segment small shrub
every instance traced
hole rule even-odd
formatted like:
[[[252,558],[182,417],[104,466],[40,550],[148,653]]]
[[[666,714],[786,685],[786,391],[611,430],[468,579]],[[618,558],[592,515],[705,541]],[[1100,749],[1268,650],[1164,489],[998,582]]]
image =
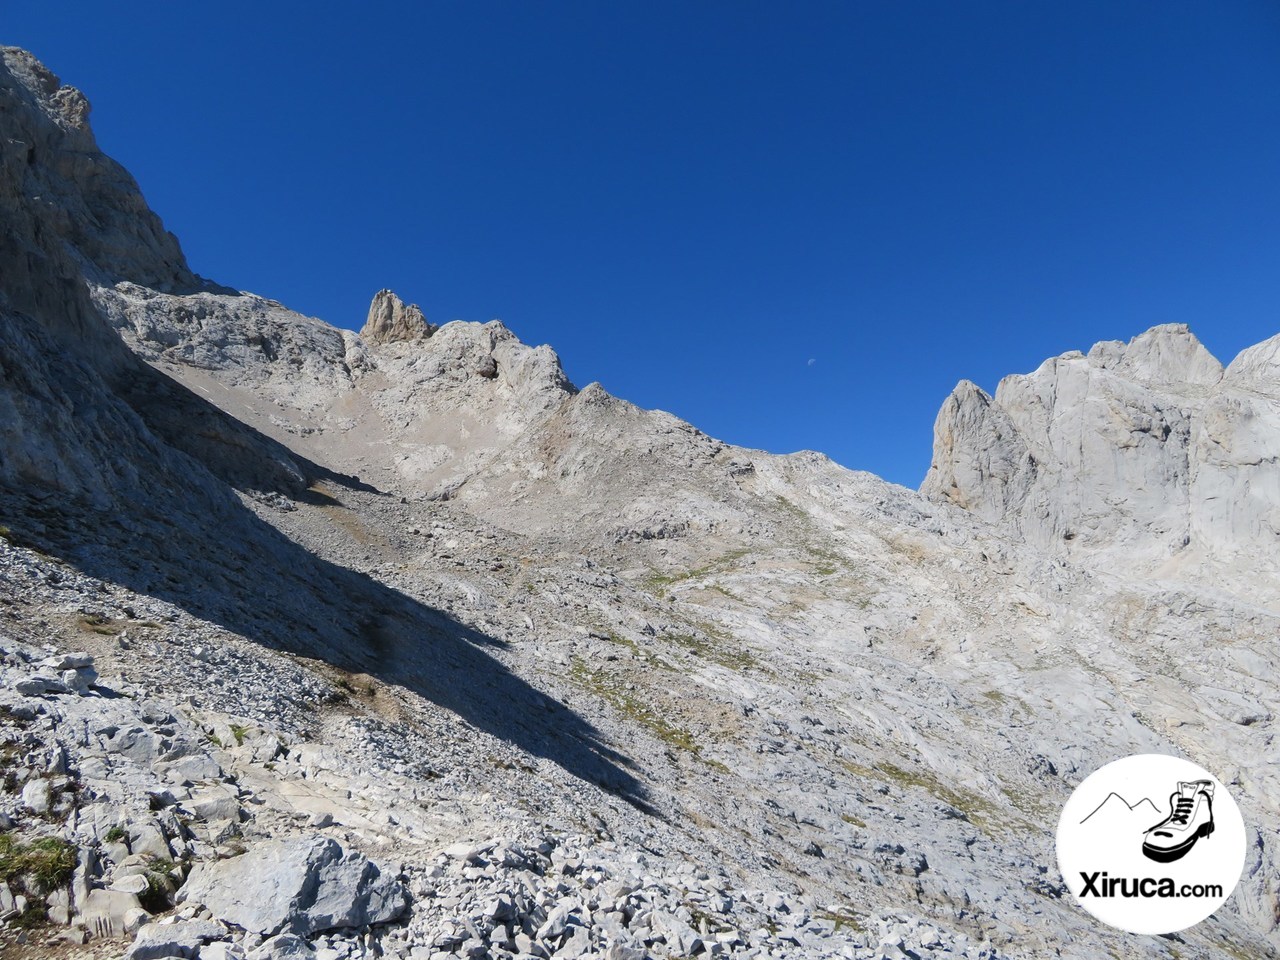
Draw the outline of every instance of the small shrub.
[[[24,911],[15,917],[11,917],[7,922],[12,926],[24,930],[31,930],[43,927],[49,924],[47,901],[41,897],[30,897]]]
[[[152,871],[147,871],[145,875],[147,882],[147,889],[138,895],[138,901],[142,908],[153,914],[165,912],[172,906],[171,893],[171,884],[167,878]]]

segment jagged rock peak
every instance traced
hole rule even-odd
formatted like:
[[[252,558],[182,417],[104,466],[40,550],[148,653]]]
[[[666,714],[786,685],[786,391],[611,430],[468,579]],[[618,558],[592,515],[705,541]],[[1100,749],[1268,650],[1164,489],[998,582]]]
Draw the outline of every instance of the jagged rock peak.
[[[963,381],[941,407],[935,426],[933,461],[920,491],[928,498],[957,504],[1042,546],[1108,549],[1128,563],[1143,557],[1160,564],[1192,547],[1197,556],[1240,557],[1262,548],[1272,552],[1280,521],[1280,481],[1271,440],[1280,417],[1280,401],[1273,387],[1280,337],[1244,351],[1226,371],[1182,323],[1152,327],[1129,342],[1099,342],[1085,355],[1076,350],[1048,360],[1032,373],[1004,377],[993,398]]]
[[[1209,387],[1217,383],[1223,376],[1223,365],[1206,349],[1185,324],[1170,324],[1156,326],[1133,338],[1127,346],[1118,340],[1094,344],[1088,355],[1089,361],[1096,365],[1111,369],[1141,383],[1155,386],[1178,387]]]
[[[392,290],[384,289],[378,292],[372,300],[366,322],[360,334],[367,343],[376,344],[422,340],[431,336],[438,328],[428,323],[420,308],[415,304],[405,304]]]
[[[0,56],[9,72],[32,94],[43,109],[65,129],[78,132],[84,137],[88,147],[94,147],[93,135],[88,125],[90,105],[84,94],[75,87],[62,84],[61,80],[32,54],[18,47],[1,46]]]

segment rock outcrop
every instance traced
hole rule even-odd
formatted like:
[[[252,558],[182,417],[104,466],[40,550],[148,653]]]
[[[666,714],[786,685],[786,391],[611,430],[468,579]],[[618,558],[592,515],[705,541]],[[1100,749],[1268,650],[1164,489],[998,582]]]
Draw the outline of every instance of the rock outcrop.
[[[411,342],[428,338],[437,329],[428,323],[420,308],[415,304],[406,305],[392,290],[383,289],[375,295],[370,306],[366,322],[360,332],[361,338],[367,343],[376,345],[399,342]]]
[[[382,874],[376,865],[357,852],[345,850],[331,838],[317,836],[260,844],[241,856],[196,866],[183,889],[184,900],[207,907],[215,917],[254,933],[269,936],[285,933],[308,935],[339,928],[357,928],[396,920],[408,907],[408,894],[401,883]]]
[[[1128,343],[1100,342],[1086,354],[1073,351],[1047,361],[1031,374],[1005,377],[993,398],[972,383],[962,382],[944,404],[936,421],[933,462],[920,491],[932,499],[956,504],[1045,548],[1070,552],[1091,551],[1123,563],[1177,574],[1208,563],[1228,564],[1245,556],[1262,559],[1250,581],[1273,578],[1280,535],[1280,465],[1270,440],[1280,434],[1280,410],[1275,363],[1280,337],[1246,350],[1225,371],[1183,324],[1153,327]]]
[[[204,285],[189,269],[177,240],[150,209],[133,178],[121,166],[100,152],[88,123],[89,102],[78,89],[65,85],[30,53],[10,46],[0,49],[0,121],[6,134],[0,149],[0,198],[11,204],[16,193],[41,201],[24,205],[19,223],[33,216],[39,220],[43,237],[71,248],[77,257],[76,267],[107,283],[128,280],[167,292]],[[51,292],[46,285],[26,283],[6,265],[5,288],[10,297]],[[6,207],[6,242],[31,234],[26,229],[12,230],[14,207]]]

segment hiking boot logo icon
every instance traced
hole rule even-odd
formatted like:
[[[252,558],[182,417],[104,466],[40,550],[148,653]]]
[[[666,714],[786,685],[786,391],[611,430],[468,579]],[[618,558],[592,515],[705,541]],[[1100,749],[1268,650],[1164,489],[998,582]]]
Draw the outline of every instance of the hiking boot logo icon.
[[[1179,781],[1177,790],[1170,796],[1170,813],[1165,819],[1145,831],[1141,850],[1148,859],[1163,863],[1175,862],[1188,854],[1199,840],[1210,836],[1214,833],[1213,802],[1214,783],[1208,779],[1186,782]]]
[[[1246,829],[1231,788],[1194,762],[1168,754],[1137,754],[1111,761],[1093,772],[1078,785],[1061,810],[1055,847],[1063,880],[1079,906],[1099,920],[1121,930],[1149,936],[1174,933],[1201,922],[1223,906],[1234,891],[1244,871],[1246,856]]]

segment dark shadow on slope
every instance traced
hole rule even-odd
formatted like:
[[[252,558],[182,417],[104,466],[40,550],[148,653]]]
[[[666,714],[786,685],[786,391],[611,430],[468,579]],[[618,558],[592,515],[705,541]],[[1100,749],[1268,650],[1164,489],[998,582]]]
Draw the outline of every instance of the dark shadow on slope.
[[[238,504],[229,512],[224,504],[169,519],[146,509],[128,520],[52,497],[42,502],[11,495],[0,502],[11,540],[61,559],[83,573],[171,603],[190,613],[273,649],[317,660],[351,673],[361,673],[417,693],[478,728],[536,755],[552,760],[574,776],[596,784],[647,813],[656,814],[634,773],[634,763],[607,744],[592,723],[530,685],[483,649],[500,642],[363,574],[320,559]]]
[[[141,362],[113,384],[116,393],[137,413],[155,436],[196,460],[220,480],[243,492],[277,493],[304,502],[319,504],[327,497],[309,488],[321,480],[350,490],[381,494],[380,490],[354,476],[338,473],[315,463],[233,417],[159,371]]]
[[[0,498],[0,518],[10,539],[61,559],[83,573],[159,599],[270,648],[310,658],[409,689],[459,716],[472,726],[507,741],[621,797],[645,812],[655,813],[629,759],[612,748],[586,719],[532,687],[482,648],[502,643],[364,574],[316,556],[247,509],[225,486],[209,482],[205,470],[233,485],[299,495],[316,479],[369,490],[354,479],[322,469],[232,418],[156,370],[139,363],[125,396],[154,434],[173,440],[178,450],[135,465],[144,481],[121,511],[106,511],[65,495],[21,490]],[[129,433],[104,437],[120,454],[156,449]],[[95,390],[102,403],[121,402]],[[70,442],[70,437],[49,437],[50,442]],[[182,436],[184,416],[192,427]]]

